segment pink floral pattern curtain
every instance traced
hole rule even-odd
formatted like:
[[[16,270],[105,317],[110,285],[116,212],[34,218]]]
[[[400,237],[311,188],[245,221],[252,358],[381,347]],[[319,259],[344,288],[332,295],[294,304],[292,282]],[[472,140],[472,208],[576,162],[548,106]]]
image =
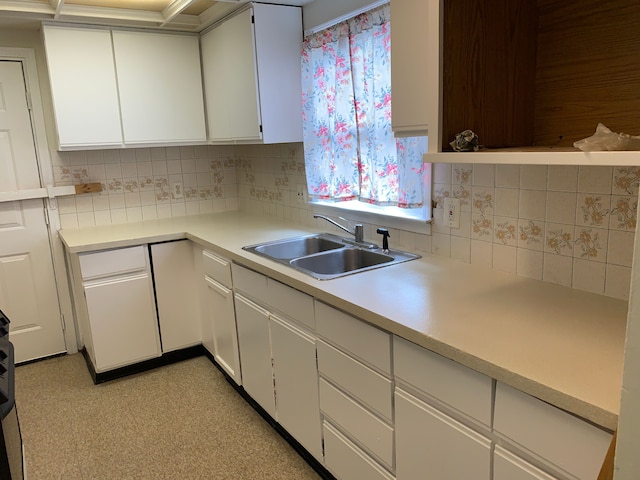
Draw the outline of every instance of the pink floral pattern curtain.
[[[389,7],[383,6],[315,34],[305,37],[302,55],[303,109],[304,147],[307,181],[311,197],[318,199],[347,200],[355,199],[379,205],[395,205],[408,208],[420,207],[423,203],[423,173],[422,155],[426,150],[426,137],[395,139],[391,129],[390,34]]]

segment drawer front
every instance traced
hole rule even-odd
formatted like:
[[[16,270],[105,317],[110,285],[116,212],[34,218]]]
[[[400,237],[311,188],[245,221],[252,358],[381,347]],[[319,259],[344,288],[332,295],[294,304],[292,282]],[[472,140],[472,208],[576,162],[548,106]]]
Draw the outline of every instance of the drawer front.
[[[204,274],[219,283],[230,289],[232,285],[231,276],[231,263],[227,260],[207,250],[203,250],[202,255]]]
[[[393,386],[391,381],[340,351],[326,343],[320,340],[317,345],[318,365],[319,370],[322,375],[349,392],[367,406],[392,423],[392,406]]]
[[[496,390],[494,428],[498,433],[541,457],[560,469],[583,480],[591,480],[597,477],[612,436],[608,433],[566,412],[504,384],[498,382]]]
[[[373,480],[394,480],[391,475],[378,465],[355,445],[336,430],[333,426],[324,421],[323,429],[325,457],[325,465],[336,478],[340,480],[360,479]]]
[[[491,426],[492,379],[488,377],[394,335],[394,372],[396,377],[425,393],[439,400],[449,406],[469,416],[487,426]]]
[[[78,254],[83,279],[93,278],[121,273],[143,270],[147,270],[148,260],[148,254],[146,246],[141,245],[132,247],[103,251]]]
[[[320,379],[320,410],[335,423],[347,432],[382,462],[392,469],[393,463],[393,428],[386,424],[353,400],[328,383],[324,379]]]
[[[318,334],[326,338],[332,343],[341,347],[364,362],[390,376],[391,372],[391,335],[349,315],[320,302],[315,301],[316,327]]]
[[[494,471],[493,480],[557,480],[556,478],[549,475],[497,445],[494,454]]]
[[[247,296],[256,300],[264,304],[268,304],[268,292],[267,277],[263,275],[236,264],[232,264],[232,271],[233,285],[234,289],[242,292]]]
[[[306,294],[272,279],[268,279],[269,305],[293,319],[314,330],[315,328],[315,319],[313,301],[313,297]]]

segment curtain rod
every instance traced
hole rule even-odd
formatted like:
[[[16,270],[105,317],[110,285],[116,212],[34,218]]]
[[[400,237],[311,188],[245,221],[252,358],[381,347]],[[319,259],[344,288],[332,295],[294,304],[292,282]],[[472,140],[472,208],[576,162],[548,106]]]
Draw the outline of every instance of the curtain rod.
[[[386,4],[390,3],[390,0],[377,0],[368,5],[342,15],[341,16],[319,25],[304,31],[305,36],[311,35],[349,19],[368,11]]]

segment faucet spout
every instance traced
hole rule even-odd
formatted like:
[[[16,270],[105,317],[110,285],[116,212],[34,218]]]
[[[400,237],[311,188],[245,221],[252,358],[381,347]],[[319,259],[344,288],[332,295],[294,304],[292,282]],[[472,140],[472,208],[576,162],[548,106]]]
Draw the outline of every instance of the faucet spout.
[[[325,220],[346,232],[354,236],[357,243],[361,243],[365,240],[363,238],[364,234],[363,229],[363,224],[356,224],[354,231],[352,231],[346,227],[326,216],[318,214],[313,214],[314,218],[321,218]]]

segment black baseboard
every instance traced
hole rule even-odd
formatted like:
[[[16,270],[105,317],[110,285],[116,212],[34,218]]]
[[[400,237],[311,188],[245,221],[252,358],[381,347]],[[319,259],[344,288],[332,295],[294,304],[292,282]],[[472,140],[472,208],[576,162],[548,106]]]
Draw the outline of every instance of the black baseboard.
[[[336,478],[310,453],[281,425],[270,416],[246,391],[242,386],[238,385],[216,361],[212,355],[205,348],[205,354],[209,359],[220,371],[224,376],[227,381],[246,402],[253,407],[256,412],[261,415],[278,434],[288,442],[291,446],[323,480],[336,480]]]
[[[94,383],[98,384],[130,375],[143,372],[173,363],[199,356],[205,355],[206,350],[201,344],[162,354],[162,356],[112,370],[105,372],[97,373],[85,348],[81,350]]]

